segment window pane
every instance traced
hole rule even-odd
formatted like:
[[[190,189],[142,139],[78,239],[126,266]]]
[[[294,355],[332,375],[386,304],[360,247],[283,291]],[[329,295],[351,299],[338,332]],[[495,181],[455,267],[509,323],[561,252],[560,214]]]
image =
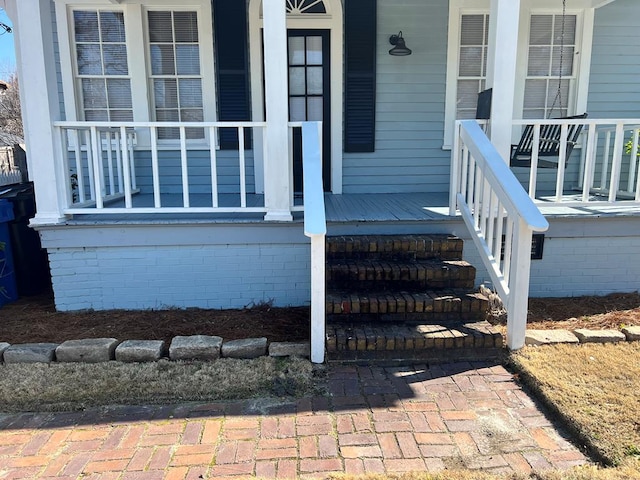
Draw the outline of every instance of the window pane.
[[[477,80],[458,80],[458,94],[457,109],[471,109],[475,110],[477,104],[477,100],[480,87],[480,82]]]
[[[105,84],[103,79],[82,79],[82,89],[84,104],[84,108],[86,109],[107,108],[107,97],[105,89]]]
[[[199,45],[197,45],[176,45],[176,55],[177,75],[200,75]]]
[[[109,119],[107,110],[85,110],[85,120],[88,121],[108,121]]]
[[[197,12],[174,12],[175,36],[175,41],[178,43],[197,43],[198,39]]]
[[[150,45],[151,67],[152,75],[171,75],[175,74],[175,66],[173,45]]]
[[[178,110],[156,110],[156,120],[160,122],[174,122],[179,121],[179,115]],[[180,138],[179,128],[158,128],[158,139],[176,139]]]
[[[173,43],[173,30],[172,25],[171,12],[164,12],[150,11],[148,14],[149,32],[150,42],[160,42]]]
[[[295,67],[289,69],[289,89],[291,95],[303,95],[306,93],[305,82],[305,67]]]
[[[154,95],[156,108],[178,108],[177,89],[176,80],[172,79],[156,79],[154,82]]]
[[[322,65],[323,61],[322,50],[322,37],[318,36],[312,37],[307,37],[307,45],[306,60],[307,64],[312,65]]]
[[[100,12],[100,29],[103,43],[123,43],[126,41],[125,36],[124,17],[122,12]]]
[[[100,45],[88,44],[77,44],[77,53],[78,73],[81,75],[102,75],[102,67]]]
[[[544,108],[546,104],[545,102],[547,97],[547,80],[541,79],[530,79],[525,82],[524,109],[539,108]]]
[[[110,113],[110,120],[113,121],[133,121],[133,115],[131,110],[111,110]]]
[[[108,44],[103,46],[103,60],[105,75],[127,75],[128,71],[126,45],[122,44]]]
[[[99,33],[97,12],[93,11],[74,11],[74,16],[75,38],[76,42],[99,42]]]
[[[485,15],[462,15],[461,34],[461,45],[482,45],[484,37],[484,21]]]
[[[317,94],[321,95],[323,92],[323,71],[322,67],[307,67],[307,93],[312,95]]]
[[[201,79],[179,79],[179,99],[181,108],[190,107],[202,107],[202,96]]]
[[[289,51],[288,53],[289,57],[289,65],[304,65],[305,61],[305,46],[304,37],[288,37]]]
[[[306,119],[305,97],[291,97],[290,100],[290,121],[305,121]]]
[[[576,27],[577,19],[576,15],[564,15],[564,42],[562,38],[563,15],[557,15],[554,28],[554,44],[559,46],[562,42],[565,45],[575,45],[576,37]]]
[[[460,47],[460,53],[459,76],[481,76],[482,72],[482,57],[483,47]]]
[[[307,99],[307,121],[323,121],[323,99],[320,97],[311,97]]]
[[[551,47],[545,46],[542,47],[530,46],[529,51],[528,70],[527,74],[530,76],[549,76]]]
[[[131,91],[129,79],[107,79],[108,104],[110,108],[132,108]]]
[[[567,47],[563,48],[557,47],[553,47],[552,70],[551,74],[554,76],[559,76],[561,72],[563,76],[569,76],[573,74],[573,65],[574,47]],[[561,51],[562,53],[562,59],[561,56]]]
[[[532,15],[530,21],[530,45],[551,45],[552,41],[552,31],[553,15]]]

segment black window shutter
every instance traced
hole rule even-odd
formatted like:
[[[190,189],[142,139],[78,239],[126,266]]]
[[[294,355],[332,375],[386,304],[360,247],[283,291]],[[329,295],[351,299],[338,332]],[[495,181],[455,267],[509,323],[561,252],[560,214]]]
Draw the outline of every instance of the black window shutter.
[[[218,121],[247,121],[251,119],[250,113],[247,35],[247,14],[245,1],[235,0],[214,0],[213,4],[214,16],[214,31],[217,61],[216,69],[217,77],[217,91]],[[238,149],[237,129],[220,129],[220,149]],[[250,129],[245,129],[247,135]]]
[[[375,148],[375,98],[376,76],[376,0],[345,0],[345,7],[345,140],[345,152],[373,152]]]

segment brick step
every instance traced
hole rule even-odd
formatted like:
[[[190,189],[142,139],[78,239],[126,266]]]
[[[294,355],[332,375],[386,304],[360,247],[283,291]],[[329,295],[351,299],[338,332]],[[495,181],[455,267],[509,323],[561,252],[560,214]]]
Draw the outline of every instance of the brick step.
[[[444,289],[435,291],[429,290],[420,292],[394,291],[370,291],[360,292],[338,291],[328,291],[326,298],[326,312],[328,320],[353,321],[402,321],[419,322],[469,320],[485,320],[488,307],[488,299],[480,293],[471,293],[467,290]]]
[[[434,260],[392,261],[364,259],[365,260],[333,260],[328,263],[326,271],[327,284],[329,289],[357,289],[362,291],[373,290],[421,290],[443,288],[473,288],[475,277],[475,268],[465,261],[459,260]]]
[[[326,238],[326,251],[327,259],[358,259],[369,258],[392,259],[415,259],[422,260],[436,258],[447,260],[462,260],[463,241],[455,236],[444,234],[435,234],[433,235],[374,235],[352,236],[332,236]]]
[[[371,361],[380,360],[389,361],[414,360],[433,361],[460,360],[477,360],[498,357],[503,346],[503,337],[492,325],[485,321],[477,322],[460,322],[445,325],[431,324],[395,324],[391,325],[378,323],[360,324],[342,324],[328,323],[326,330],[327,357],[329,361]]]

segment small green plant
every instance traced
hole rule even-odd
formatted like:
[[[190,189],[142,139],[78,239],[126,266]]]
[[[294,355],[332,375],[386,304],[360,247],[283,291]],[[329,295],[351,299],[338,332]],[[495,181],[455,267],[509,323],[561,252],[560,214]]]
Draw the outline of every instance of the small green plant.
[[[625,144],[625,152],[628,154],[632,153],[634,140],[634,136],[636,131],[635,130],[631,133],[631,137]],[[637,153],[636,151],[636,156],[640,158],[640,149],[639,147]]]

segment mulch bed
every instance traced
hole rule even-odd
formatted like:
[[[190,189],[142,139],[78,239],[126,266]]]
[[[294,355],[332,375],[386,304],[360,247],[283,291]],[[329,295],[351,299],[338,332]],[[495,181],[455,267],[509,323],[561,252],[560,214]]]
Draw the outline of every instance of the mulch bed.
[[[175,335],[216,335],[228,340],[252,337],[266,337],[270,341],[293,341],[308,340],[310,335],[309,308],[274,308],[266,305],[238,310],[210,310],[196,309],[146,310],[139,311],[121,310],[69,312],[56,312],[51,294],[30,297],[26,297],[0,308],[0,342],[14,343],[45,342],[59,343],[70,339],[112,337],[120,340],[131,339],[157,339],[169,342]],[[614,328],[618,329],[622,326],[640,325],[640,293],[568,298],[531,298],[529,304],[528,328],[539,329]]]
[[[266,306],[237,310],[210,310],[196,309],[146,310],[139,311],[121,310],[69,312],[56,312],[51,294],[24,298],[0,308],[0,342],[14,343],[49,342],[58,343],[71,339],[111,337],[121,340],[130,339],[145,339],[170,341],[175,335],[216,335],[228,340],[252,337],[265,337],[270,341],[291,341],[308,340],[310,335],[309,308],[277,308]]]

